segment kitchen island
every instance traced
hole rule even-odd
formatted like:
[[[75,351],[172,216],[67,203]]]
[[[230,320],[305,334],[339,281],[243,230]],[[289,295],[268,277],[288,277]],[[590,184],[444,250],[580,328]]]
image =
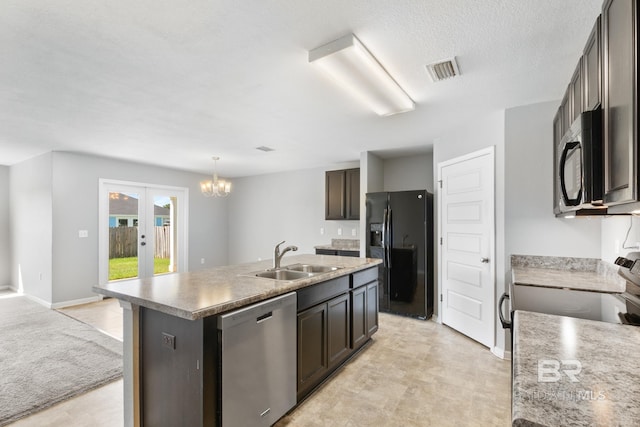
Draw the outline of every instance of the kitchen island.
[[[301,401],[342,363],[355,354],[377,329],[378,293],[378,259],[312,255],[287,256],[283,269],[295,264],[299,266],[311,265],[335,268],[291,280],[280,280],[255,276],[271,267],[270,261],[220,267],[201,271],[164,275],[140,280],[113,282],[94,287],[95,292],[119,299],[124,311],[124,321],[125,425],[175,425],[177,419],[180,425],[221,425],[220,400],[222,394],[219,369],[221,348],[217,320],[226,313],[294,292],[297,296],[297,402]]]
[[[516,311],[514,316],[513,347],[512,426],[636,426],[640,417],[640,380],[636,356],[640,351],[640,328],[636,327],[568,317],[522,311]]]

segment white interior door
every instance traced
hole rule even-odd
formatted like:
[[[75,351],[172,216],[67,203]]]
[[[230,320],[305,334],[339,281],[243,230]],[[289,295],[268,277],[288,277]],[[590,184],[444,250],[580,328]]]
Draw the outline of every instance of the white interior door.
[[[492,148],[438,164],[440,187],[439,196],[440,238],[441,314],[444,323],[490,348],[494,347],[495,337],[495,264],[494,259],[495,225],[494,152]]]
[[[154,186],[128,182],[100,180],[100,232],[99,269],[100,283],[116,280],[134,279],[188,270],[187,261],[187,219],[188,189],[182,188]]]

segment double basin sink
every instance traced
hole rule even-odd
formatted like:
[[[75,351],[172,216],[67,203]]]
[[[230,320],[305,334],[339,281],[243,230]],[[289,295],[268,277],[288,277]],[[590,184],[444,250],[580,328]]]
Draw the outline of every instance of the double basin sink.
[[[307,278],[320,274],[336,271],[342,267],[307,264],[293,264],[273,270],[268,270],[251,273],[250,276],[286,281],[290,281]]]

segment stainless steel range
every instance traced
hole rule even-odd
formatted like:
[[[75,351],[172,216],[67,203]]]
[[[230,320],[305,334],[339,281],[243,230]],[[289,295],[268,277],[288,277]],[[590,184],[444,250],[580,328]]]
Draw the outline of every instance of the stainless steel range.
[[[626,291],[620,295],[627,301],[627,308],[626,313],[619,313],[621,323],[640,326],[640,252],[632,252],[624,257],[618,257],[614,263],[619,266],[618,274],[627,281]]]

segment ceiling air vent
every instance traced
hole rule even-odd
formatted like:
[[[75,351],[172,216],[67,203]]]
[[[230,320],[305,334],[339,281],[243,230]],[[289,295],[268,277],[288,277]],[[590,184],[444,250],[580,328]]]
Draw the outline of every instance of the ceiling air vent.
[[[427,65],[426,64],[426,68],[433,82],[437,82],[443,80],[459,75],[460,73],[455,57],[450,59]]]

